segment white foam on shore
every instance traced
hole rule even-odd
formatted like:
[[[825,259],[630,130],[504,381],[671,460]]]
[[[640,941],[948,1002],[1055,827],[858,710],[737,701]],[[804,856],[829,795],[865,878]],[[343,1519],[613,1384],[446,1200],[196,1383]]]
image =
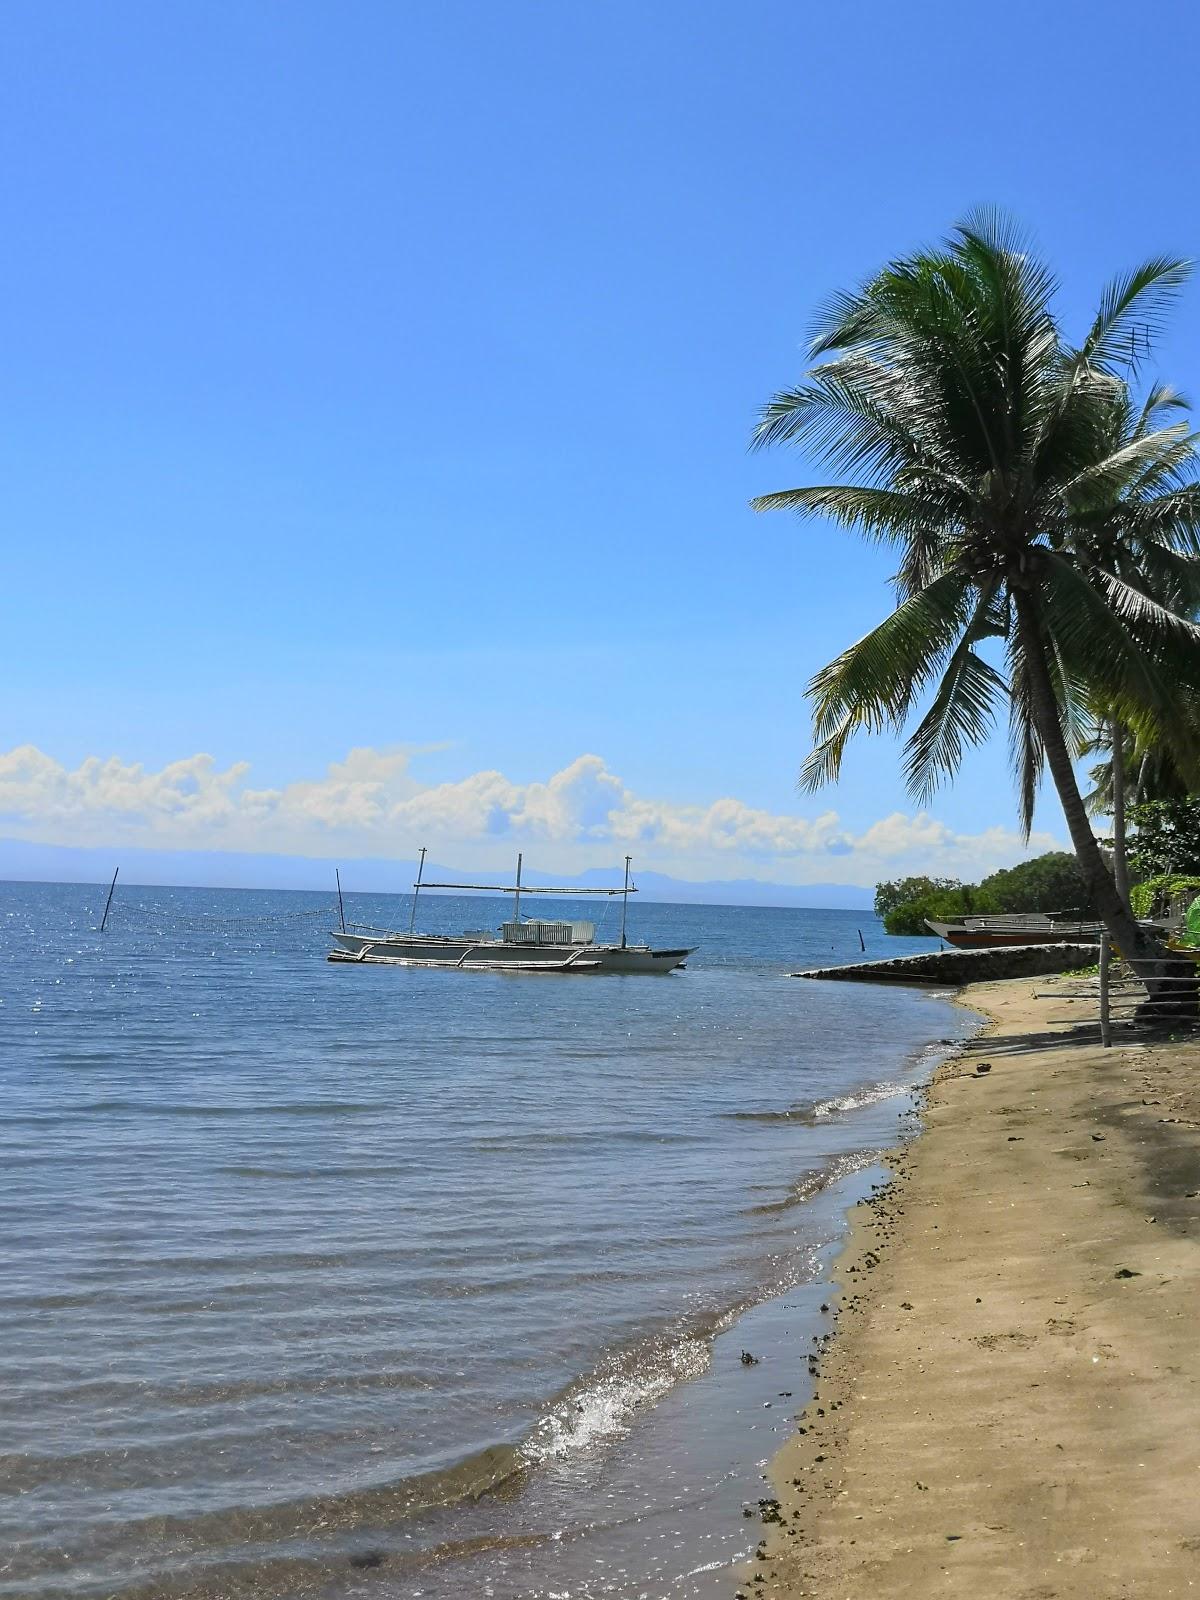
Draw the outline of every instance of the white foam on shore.
[[[882,1081],[847,1094],[818,1102],[812,1107],[810,1115],[815,1120],[852,1112],[895,1097],[914,1094],[928,1087],[932,1072],[971,1035],[965,1031],[962,1039],[945,1038],[930,1043],[910,1058],[910,1065],[916,1075]]]
[[[911,1082],[885,1081],[848,1094],[816,1103],[812,1108],[811,1115],[814,1120],[823,1119],[847,1113],[903,1095],[909,1094],[921,1085]]]
[[[679,1382],[696,1377],[706,1369],[711,1358],[711,1342],[693,1335],[672,1340],[660,1339],[649,1349],[628,1354],[609,1370],[592,1373],[575,1386],[544,1415],[520,1450],[528,1465],[563,1457],[626,1436],[638,1411],[657,1402]]]

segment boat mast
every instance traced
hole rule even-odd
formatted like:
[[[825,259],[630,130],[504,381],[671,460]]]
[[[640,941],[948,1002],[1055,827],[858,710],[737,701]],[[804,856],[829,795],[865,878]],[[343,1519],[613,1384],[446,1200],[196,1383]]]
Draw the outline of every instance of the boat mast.
[[[620,937],[621,949],[626,948],[626,923],[628,902],[631,856],[625,855],[625,871],[624,886],[622,897],[621,935]]]
[[[417,879],[414,885],[408,933],[413,932],[417,907],[417,901],[423,879],[423,869],[427,851],[427,847],[421,847]]]
[[[517,859],[516,880],[514,896],[513,922],[519,922],[519,911],[521,891],[522,853],[519,853]]]

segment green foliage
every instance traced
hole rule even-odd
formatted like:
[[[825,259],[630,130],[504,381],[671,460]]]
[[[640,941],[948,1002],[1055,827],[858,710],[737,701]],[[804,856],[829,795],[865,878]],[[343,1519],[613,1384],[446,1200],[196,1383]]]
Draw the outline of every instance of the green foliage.
[[[1167,874],[1200,874],[1200,796],[1181,800],[1161,800],[1130,807],[1129,819],[1136,832],[1129,855],[1131,872],[1138,878],[1148,879]]]
[[[1075,857],[1067,852],[1051,852],[990,875],[978,885],[964,884],[956,880],[915,876],[878,884],[874,907],[889,934],[926,935],[926,919],[945,921],[965,916],[1010,913],[1088,910],[1088,894]]]
[[[1134,886],[1131,891],[1131,909],[1137,918],[1151,918],[1166,915],[1179,899],[1200,894],[1200,877],[1183,874],[1163,873],[1150,878]]]
[[[1051,852],[992,874],[981,882],[981,890],[993,896],[1002,912],[1013,913],[1091,910],[1089,894],[1075,855],[1065,852]]]
[[[1124,782],[1127,809],[1134,805],[1153,801],[1186,799],[1189,787],[1185,775],[1169,750],[1152,739],[1148,743],[1143,740],[1136,727],[1123,727],[1122,732]],[[1093,816],[1111,816],[1114,808],[1112,741],[1113,719],[1093,709],[1094,719],[1087,736],[1080,744],[1077,753],[1080,758],[1101,754],[1105,760],[1087,770],[1092,789],[1085,797],[1086,810]],[[1200,727],[1200,708],[1194,698],[1180,694],[1177,713],[1195,729]]]
[[[969,217],[943,245],[891,263],[863,286],[832,299],[809,347],[813,366],[765,406],[755,436],[757,446],[795,445],[844,481],[784,490],[754,500],[756,510],[786,509],[831,519],[896,552],[896,610],[812,678],[814,749],[802,769],[802,783],[814,788],[838,776],[847,742],[858,732],[911,731],[904,751],[908,788],[919,802],[957,772],[967,750],[989,739],[997,717],[1006,716],[1025,832],[1048,751],[1068,817],[1082,809],[1062,748],[1075,746],[1084,708],[1096,696],[1149,747],[1168,749],[1184,773],[1200,770],[1200,731],[1177,713],[1181,696],[1200,694],[1200,552],[1200,484],[1193,478],[1197,439],[1181,416],[1186,402],[1162,384],[1135,396],[1136,369],[1189,269],[1183,260],[1156,259],[1112,282],[1082,343],[1068,342],[1054,313],[1054,276],[1016,232],[995,214]],[[1082,831],[1074,835],[1097,885],[1104,882],[1099,853]]]
[[[879,883],[875,888],[874,905],[875,916],[885,920],[891,912],[901,905],[936,893],[954,890],[962,888],[961,881],[953,878],[932,878],[921,874]]]
[[[984,915],[996,913],[1001,909],[994,897],[980,887],[960,884],[953,887],[932,890],[892,908],[884,918],[885,929],[889,934],[906,935],[929,935],[926,919],[945,921],[968,915]]]

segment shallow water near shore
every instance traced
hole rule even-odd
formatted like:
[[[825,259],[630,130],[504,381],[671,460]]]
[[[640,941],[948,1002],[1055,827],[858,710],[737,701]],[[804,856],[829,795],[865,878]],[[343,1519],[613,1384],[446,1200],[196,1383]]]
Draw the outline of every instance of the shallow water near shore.
[[[665,977],[515,975],[327,965],[328,897],[314,894],[119,888],[107,934],[95,933],[105,893],[94,886],[0,885],[0,1051],[5,1089],[0,1318],[0,1597],[177,1595],[703,1595],[727,1592],[729,1563],[754,1545],[759,1525],[740,1515],[802,1394],[797,1379],[821,1322],[819,1284],[842,1213],[907,1111],[906,1087],[929,1073],[932,1041],[963,1036],[971,1019],[930,996],[891,988],[788,981],[795,967],[858,959],[860,927],[872,956],[932,948],[932,941],[886,939],[868,913],[644,905],[631,912],[631,932],[654,943],[699,945],[685,972]],[[429,897],[421,919],[434,932],[500,920],[500,902]],[[405,900],[354,896],[354,920],[404,923]],[[762,1360],[745,1368],[739,1348],[755,1336]]]

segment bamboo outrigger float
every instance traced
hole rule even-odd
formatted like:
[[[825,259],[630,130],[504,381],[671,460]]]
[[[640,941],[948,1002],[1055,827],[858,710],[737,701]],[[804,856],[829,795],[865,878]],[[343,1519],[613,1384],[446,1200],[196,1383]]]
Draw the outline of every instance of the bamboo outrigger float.
[[[345,923],[331,934],[336,946],[327,959],[335,962],[425,966],[530,972],[589,973],[665,973],[683,966],[692,949],[655,950],[644,944],[630,944],[627,938],[628,895],[638,892],[630,877],[631,857],[626,856],[622,888],[533,887],[522,884],[522,855],[518,855],[515,881],[512,885],[424,882],[423,877],[426,849],[422,847],[407,931],[401,932]],[[418,900],[421,889],[468,892],[482,891],[510,894],[514,897],[512,917],[497,930],[472,930],[453,937],[414,932]],[[622,898],[620,941],[596,944],[594,922],[579,920],[520,919],[521,894]]]

